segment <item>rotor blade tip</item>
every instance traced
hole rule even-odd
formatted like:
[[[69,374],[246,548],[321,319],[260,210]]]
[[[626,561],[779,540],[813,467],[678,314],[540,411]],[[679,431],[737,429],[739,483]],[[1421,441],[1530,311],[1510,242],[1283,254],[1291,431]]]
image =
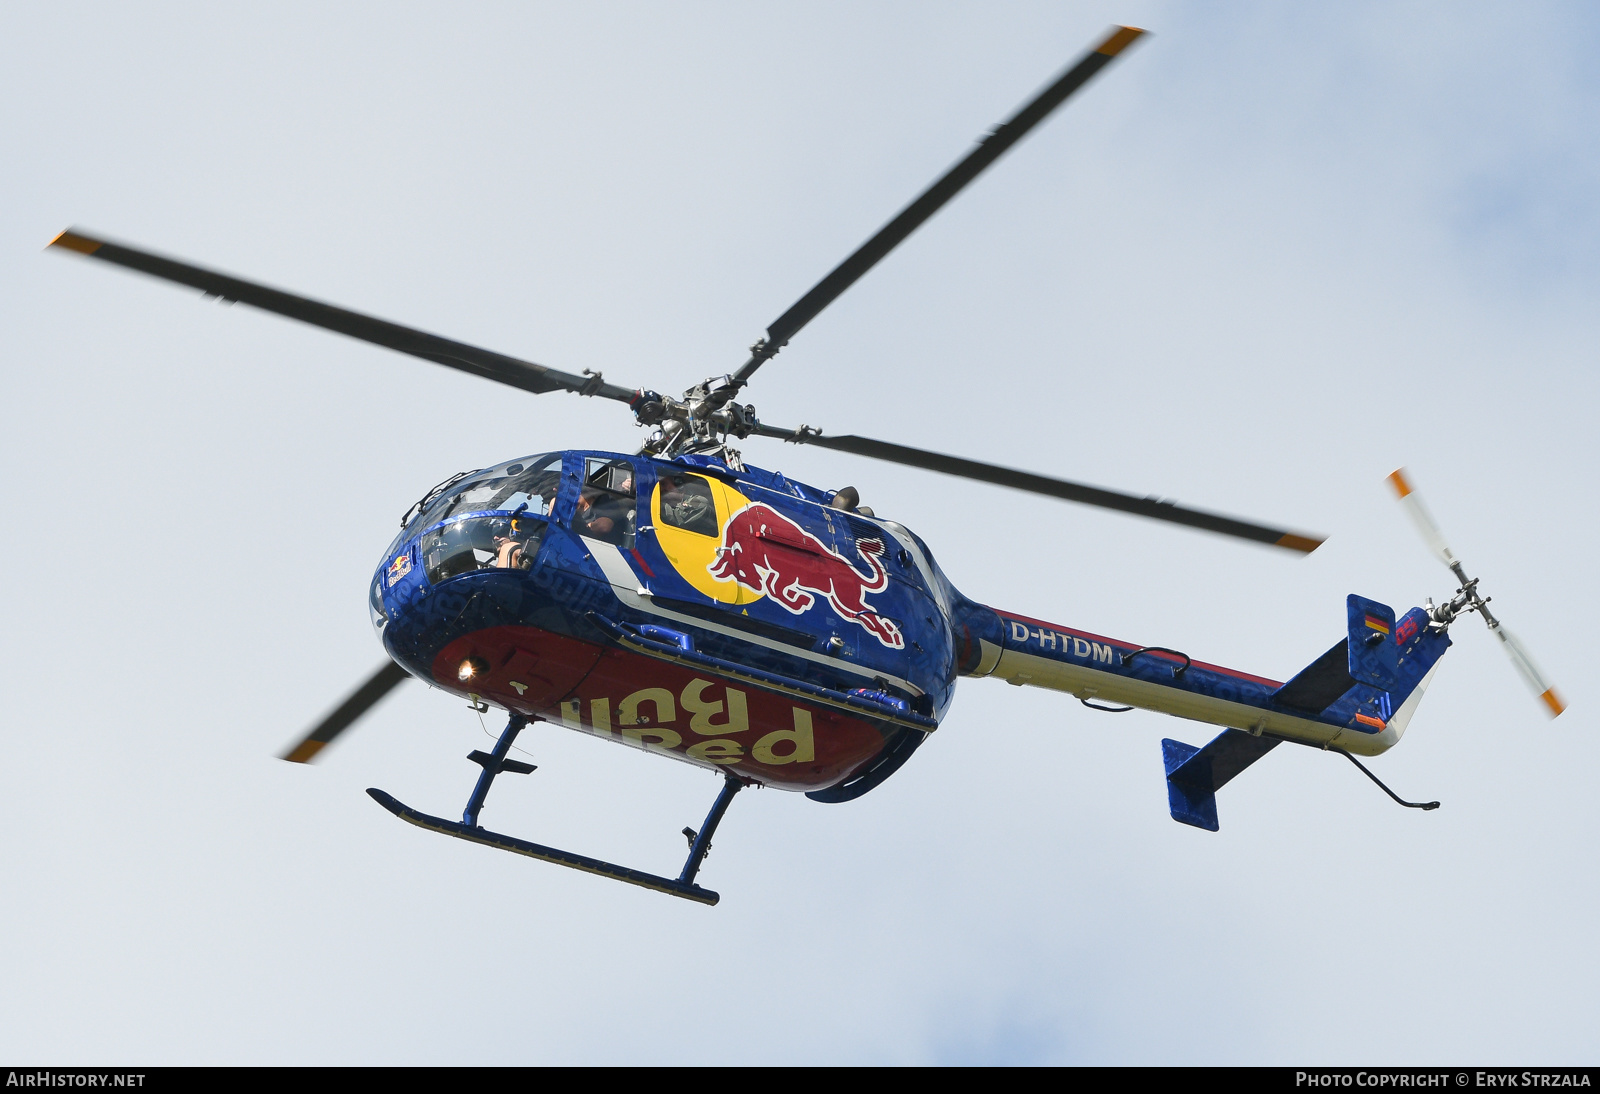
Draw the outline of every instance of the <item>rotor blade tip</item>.
[[[1405,468],[1398,468],[1387,477],[1398,497],[1403,499],[1412,493],[1412,488],[1404,474]]]
[[[322,741],[306,740],[301,742],[289,752],[280,757],[288,762],[299,763],[310,763],[327,742]]]
[[[1116,29],[1107,39],[1096,48],[1094,52],[1113,58],[1133,42],[1146,33],[1143,29],[1131,27],[1121,26]]]
[[[1553,687],[1544,691],[1540,697],[1547,707],[1552,718],[1557,717],[1564,712],[1567,707]]]
[[[1275,542],[1275,545],[1306,554],[1311,553],[1324,543],[1326,539],[1308,537],[1288,532]]]
[[[48,246],[57,246],[87,255],[92,255],[102,246],[101,242],[75,233],[69,229],[64,231],[54,238]]]

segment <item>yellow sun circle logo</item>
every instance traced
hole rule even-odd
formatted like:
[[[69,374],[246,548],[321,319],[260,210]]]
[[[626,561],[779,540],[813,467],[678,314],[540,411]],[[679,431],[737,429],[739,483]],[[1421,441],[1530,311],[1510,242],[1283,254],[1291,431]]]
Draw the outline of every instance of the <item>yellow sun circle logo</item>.
[[[709,498],[714,508],[714,533],[681,526],[662,510],[663,483],[658,482],[651,496],[651,520],[659,546],[677,572],[694,588],[714,601],[734,605],[751,604],[763,598],[763,593],[748,588],[733,580],[719,581],[711,575],[710,570],[722,541],[721,531],[730,515],[750,504],[749,499],[732,487],[700,475],[684,474],[680,483],[685,492]],[[709,530],[713,524],[707,520],[700,526]]]

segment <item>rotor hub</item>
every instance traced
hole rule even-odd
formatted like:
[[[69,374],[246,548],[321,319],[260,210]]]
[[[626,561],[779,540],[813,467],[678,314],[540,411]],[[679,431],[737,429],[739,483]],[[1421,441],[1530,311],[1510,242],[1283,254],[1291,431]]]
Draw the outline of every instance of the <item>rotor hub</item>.
[[[734,397],[745,385],[744,381],[726,375],[707,379],[686,390],[678,400],[641,388],[630,402],[637,425],[654,428],[641,447],[645,454],[667,458],[686,452],[700,452],[725,449],[727,437],[746,438],[759,426],[753,406],[735,401]]]

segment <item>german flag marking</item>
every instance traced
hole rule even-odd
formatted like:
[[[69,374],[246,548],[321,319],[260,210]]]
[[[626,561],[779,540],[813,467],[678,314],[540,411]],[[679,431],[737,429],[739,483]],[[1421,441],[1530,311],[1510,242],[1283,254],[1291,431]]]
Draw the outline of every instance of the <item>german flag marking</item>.
[[[1320,539],[1311,538],[1291,533],[1287,533],[1275,541],[1275,545],[1308,554],[1317,549],[1324,541]]]
[[[60,233],[48,246],[58,246],[87,255],[92,255],[104,245],[99,241],[78,235],[69,230]]]
[[[1115,56],[1145,33],[1141,28],[1119,27],[1100,45],[1096,48],[1094,52],[1111,57]]]
[[[1552,687],[1541,694],[1540,698],[1550,710],[1552,717],[1559,716],[1567,707]]]
[[[1412,488],[1404,475],[1404,468],[1400,468],[1391,473],[1388,478],[1398,497],[1403,499],[1412,493]]]
[[[305,740],[283,758],[289,762],[304,763],[309,763],[324,746],[327,742],[312,740]]]
[[[1380,618],[1368,613],[1365,617],[1365,624],[1368,628],[1386,635],[1390,633],[1390,627]]]

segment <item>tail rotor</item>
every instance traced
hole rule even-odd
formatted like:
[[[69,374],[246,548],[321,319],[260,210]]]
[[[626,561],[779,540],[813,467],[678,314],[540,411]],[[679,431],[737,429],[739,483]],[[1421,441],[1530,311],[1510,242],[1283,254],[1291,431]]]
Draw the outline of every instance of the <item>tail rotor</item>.
[[[1462,564],[1451,551],[1440,528],[1424,505],[1401,467],[1388,476],[1391,485],[1431,551],[1450,569],[1460,584],[1451,600],[1436,606],[1429,602],[1428,611],[1435,625],[1441,628],[1448,626],[1464,613],[1477,612],[1497,638],[1520,675],[1543,704],[1552,719],[1565,711],[1565,704],[1554,687],[1537,667],[1525,647],[1488,609],[1489,599],[1481,595],[1478,579],[1468,579]]]

